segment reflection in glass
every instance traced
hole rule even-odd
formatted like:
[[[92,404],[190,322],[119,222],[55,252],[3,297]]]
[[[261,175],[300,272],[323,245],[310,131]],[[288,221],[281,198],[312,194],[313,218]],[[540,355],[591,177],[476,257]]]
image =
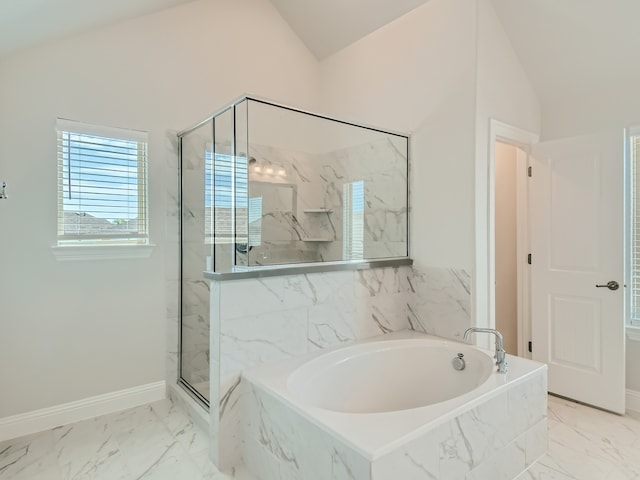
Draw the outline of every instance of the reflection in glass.
[[[343,197],[343,204],[344,208],[343,217],[343,260],[356,260],[364,258],[364,184],[363,180],[344,184]]]
[[[213,117],[213,136],[205,154],[205,236],[210,247],[214,272],[231,272],[245,267],[299,263],[407,257],[407,172],[408,140],[405,136],[343,122],[250,98],[242,98]]]

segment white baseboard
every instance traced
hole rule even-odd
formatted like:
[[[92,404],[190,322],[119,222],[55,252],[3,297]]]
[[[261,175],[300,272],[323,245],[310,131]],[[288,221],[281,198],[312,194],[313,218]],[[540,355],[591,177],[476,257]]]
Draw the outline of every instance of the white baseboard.
[[[27,435],[75,422],[156,401],[166,398],[166,383],[162,381],[91,397],[81,400],[8,417],[0,418],[0,441],[2,441]]]
[[[636,391],[627,389],[626,392],[626,410],[640,413],[640,391]]]

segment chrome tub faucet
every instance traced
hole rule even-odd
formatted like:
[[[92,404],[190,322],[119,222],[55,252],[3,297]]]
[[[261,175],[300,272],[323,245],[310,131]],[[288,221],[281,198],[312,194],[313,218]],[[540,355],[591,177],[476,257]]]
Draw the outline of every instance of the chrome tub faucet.
[[[494,358],[496,359],[496,364],[498,368],[498,373],[506,374],[508,369],[506,357],[506,353],[503,347],[503,337],[501,333],[494,329],[474,327],[470,327],[465,331],[463,337],[464,341],[468,341],[471,333],[487,333],[495,335],[496,339],[495,344],[496,349]]]

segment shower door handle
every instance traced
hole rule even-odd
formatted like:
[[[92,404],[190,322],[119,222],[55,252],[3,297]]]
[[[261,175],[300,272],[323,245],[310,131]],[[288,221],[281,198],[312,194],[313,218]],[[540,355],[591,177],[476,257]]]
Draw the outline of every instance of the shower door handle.
[[[618,289],[619,287],[619,283],[615,281],[610,281],[606,284],[602,285],[596,285],[596,288],[608,288],[608,289],[613,291]]]

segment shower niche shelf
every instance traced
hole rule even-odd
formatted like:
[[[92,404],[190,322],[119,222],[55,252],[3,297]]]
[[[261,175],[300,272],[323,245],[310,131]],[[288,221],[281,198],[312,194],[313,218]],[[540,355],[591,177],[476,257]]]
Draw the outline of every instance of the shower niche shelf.
[[[306,209],[302,211],[306,214],[319,214],[324,213],[329,214],[333,213],[333,210],[329,209],[320,208],[316,209]]]
[[[300,241],[307,242],[315,243],[326,242],[332,242],[333,240],[329,238],[304,238]]]

